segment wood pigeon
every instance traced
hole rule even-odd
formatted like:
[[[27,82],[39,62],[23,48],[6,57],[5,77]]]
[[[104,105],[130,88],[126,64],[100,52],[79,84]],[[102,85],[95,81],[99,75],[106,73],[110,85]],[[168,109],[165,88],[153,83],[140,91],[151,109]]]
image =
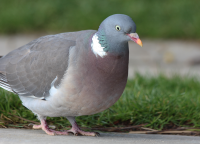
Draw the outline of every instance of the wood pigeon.
[[[33,125],[33,129],[42,129],[49,135],[67,135],[71,133],[90,136],[95,136],[99,133],[93,132],[86,132],[81,130],[78,126],[75,120],[75,117],[85,115],[91,115],[105,110],[114,104],[119,99],[123,92],[127,82],[128,71],[129,53],[128,41],[133,41],[142,46],[142,43],[136,31],[136,26],[132,19],[128,16],[123,14],[115,14],[106,18],[100,25],[98,31],[94,30],[86,30],[75,32],[59,33],[61,34],[43,36],[15,50],[0,58],[0,87],[17,94],[21,100],[23,105],[37,115],[41,123],[40,125]],[[46,117],[66,117],[72,125],[72,129],[65,131],[56,131],[49,128],[46,122]]]

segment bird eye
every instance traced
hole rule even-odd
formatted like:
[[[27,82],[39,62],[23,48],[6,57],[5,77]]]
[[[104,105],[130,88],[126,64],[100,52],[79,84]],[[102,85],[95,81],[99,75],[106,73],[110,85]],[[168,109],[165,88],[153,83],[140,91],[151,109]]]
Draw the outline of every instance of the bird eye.
[[[120,26],[116,25],[116,30],[119,31],[120,31],[121,27],[120,29]]]

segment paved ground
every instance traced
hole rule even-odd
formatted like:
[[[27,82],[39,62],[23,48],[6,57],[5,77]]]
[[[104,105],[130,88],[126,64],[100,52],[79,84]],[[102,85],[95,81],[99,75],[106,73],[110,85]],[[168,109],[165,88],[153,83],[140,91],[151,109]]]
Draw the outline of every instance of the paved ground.
[[[129,74],[129,78],[133,78],[135,71],[145,74],[155,75],[161,72],[170,75],[174,73],[178,73],[182,75],[196,75],[200,76],[200,42],[176,41],[149,40],[148,40],[143,40],[144,45],[142,48],[138,46],[134,43],[130,43],[130,55]],[[8,129],[0,129],[0,144],[21,144],[26,143],[30,144],[39,143],[45,144],[58,143],[70,143],[74,144],[85,143],[96,143],[111,144],[113,143],[117,144],[121,143],[152,144],[200,144],[200,137],[186,136],[159,135],[132,134],[122,134],[106,133],[102,133],[100,137],[89,137],[81,136],[77,137],[73,136],[50,136],[46,135],[43,131],[39,130],[30,130]],[[23,45],[38,37],[38,36],[17,35],[9,37],[5,36],[0,36],[0,55],[4,55],[10,51]]]
[[[135,71],[145,74],[155,75],[161,72],[166,73],[164,74],[170,75],[174,73],[178,73],[182,75],[196,75],[200,76],[200,40],[199,42],[183,41],[175,41],[153,40],[148,40],[142,39],[143,43],[144,46],[142,48],[134,43],[135,42],[130,42],[130,55],[129,74],[129,78],[133,78]],[[16,35],[14,36],[0,36],[0,55],[4,55],[10,51],[23,45],[33,40],[40,36],[26,35]]]
[[[43,131],[39,130],[32,130],[12,129],[0,129],[0,144],[59,144],[63,143],[70,144],[200,144],[200,137],[188,136],[182,136],[164,135],[160,135],[132,134],[128,134],[108,133],[101,133],[101,136],[97,137],[76,136],[71,135],[67,136],[50,136],[46,135]]]

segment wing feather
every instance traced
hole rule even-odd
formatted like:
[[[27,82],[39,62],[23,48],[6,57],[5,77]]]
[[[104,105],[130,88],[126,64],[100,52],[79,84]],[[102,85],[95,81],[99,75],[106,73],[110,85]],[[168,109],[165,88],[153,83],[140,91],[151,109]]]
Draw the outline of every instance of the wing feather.
[[[70,48],[76,46],[76,41],[74,40],[68,39],[65,35],[61,34],[62,35],[53,35],[42,37],[33,41],[28,44],[17,49],[8,54],[0,59],[0,87],[12,92],[16,92],[19,96],[32,96],[40,98],[49,96],[49,91],[51,88],[52,81],[57,77],[56,82],[53,83],[55,87],[59,85],[62,78],[68,66],[68,60],[69,52]]]
[[[88,33],[94,33],[97,31],[89,30],[87,31],[83,31],[67,33],[61,33],[61,34],[45,36],[37,39],[15,50],[0,58],[0,87],[1,87],[9,91],[14,92],[21,96],[27,96],[37,98],[45,98],[49,96],[51,87],[55,88],[59,86],[62,78],[67,70],[68,65],[69,51],[74,48],[76,48],[76,42],[78,37],[83,34]]]

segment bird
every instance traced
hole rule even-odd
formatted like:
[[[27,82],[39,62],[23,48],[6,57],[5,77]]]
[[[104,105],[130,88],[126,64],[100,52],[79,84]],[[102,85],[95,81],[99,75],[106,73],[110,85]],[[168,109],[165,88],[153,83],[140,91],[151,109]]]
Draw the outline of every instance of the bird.
[[[96,132],[89,132],[81,130],[77,124],[75,118],[79,116],[96,114],[107,109],[115,103],[121,96],[126,86],[128,75],[129,51],[128,41],[133,41],[142,47],[142,42],[136,32],[136,25],[129,15],[121,14],[114,14],[104,19],[97,30],[85,30],[73,32],[68,32],[52,35],[44,36],[34,40],[25,45],[18,48],[10,52],[6,55],[0,58],[0,87],[6,90],[17,94],[25,107],[32,111],[37,117],[40,122],[40,125],[33,125],[33,129],[41,129],[49,135],[67,135],[72,132],[74,135],[97,136],[100,134]],[[73,127],[70,130],[58,131],[50,129],[46,121],[46,117],[66,117]]]

